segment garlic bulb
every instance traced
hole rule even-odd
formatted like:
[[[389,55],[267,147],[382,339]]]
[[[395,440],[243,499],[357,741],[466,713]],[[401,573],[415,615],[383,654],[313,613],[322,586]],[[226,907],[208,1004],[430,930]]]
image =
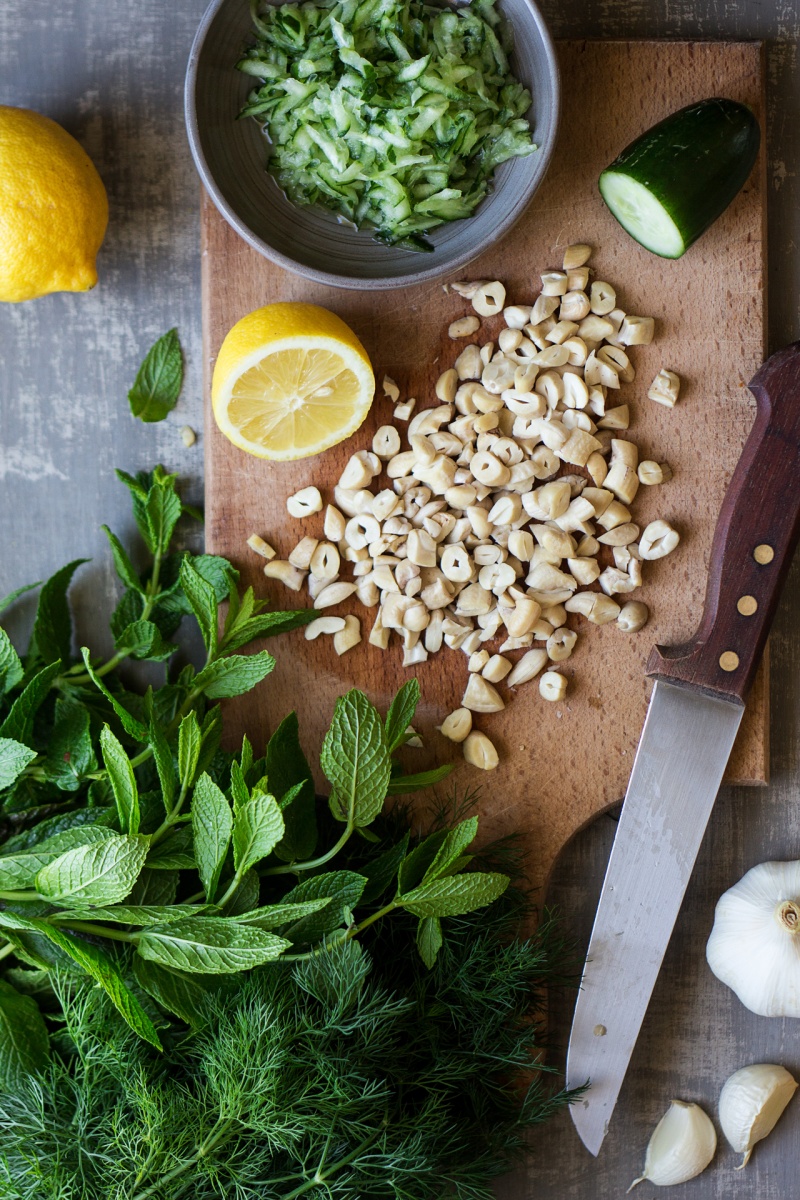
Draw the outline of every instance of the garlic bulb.
[[[632,1183],[628,1191],[645,1180],[658,1186],[667,1186],[686,1182],[702,1172],[713,1159],[717,1143],[716,1132],[710,1119],[697,1104],[674,1100],[652,1134],[647,1148],[643,1174]]]
[[[707,946],[707,960],[714,974],[731,988],[746,1007],[755,1013],[767,1016],[800,1016],[800,861],[763,863],[753,868],[720,898],[716,908],[714,924]]]
[[[798,1086],[792,1075],[782,1066],[767,1064],[756,1064],[739,1069],[727,1080],[722,1089],[719,1102],[719,1117],[723,1132],[734,1150],[743,1153],[744,1157],[738,1169],[742,1169],[748,1162],[754,1145],[771,1132]]]

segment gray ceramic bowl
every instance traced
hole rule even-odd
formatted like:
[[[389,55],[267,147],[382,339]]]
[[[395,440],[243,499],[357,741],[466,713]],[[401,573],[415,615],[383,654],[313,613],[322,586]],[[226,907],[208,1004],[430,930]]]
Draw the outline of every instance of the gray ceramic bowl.
[[[432,232],[433,254],[382,246],[367,233],[339,224],[331,213],[290,204],[266,170],[267,143],[257,120],[235,120],[255,81],[234,69],[252,35],[248,0],[213,0],[204,16],[193,43],[185,82],[185,109],[189,139],[196,166],[208,192],[219,211],[248,243],[284,268],[321,283],[346,288],[388,289],[437,279],[464,266],[501,238],[520,218],[545,175],[556,140],[559,112],[559,72],[551,40],[534,0],[500,0],[500,10],[511,22],[516,42],[511,68],[533,94],[531,121],[537,153],[502,164],[496,171],[492,190],[472,217],[447,224]]]

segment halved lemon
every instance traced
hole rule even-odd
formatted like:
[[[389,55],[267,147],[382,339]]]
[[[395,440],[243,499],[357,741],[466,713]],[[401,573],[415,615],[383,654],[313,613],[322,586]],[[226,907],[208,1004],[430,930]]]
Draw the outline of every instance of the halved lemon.
[[[292,460],[318,454],[353,434],[364,421],[373,399],[375,383],[369,357],[353,331],[336,314],[313,304],[286,302],[264,306],[241,319],[225,337],[215,365],[212,382],[212,406],[219,429],[233,444],[252,455],[271,460]]]

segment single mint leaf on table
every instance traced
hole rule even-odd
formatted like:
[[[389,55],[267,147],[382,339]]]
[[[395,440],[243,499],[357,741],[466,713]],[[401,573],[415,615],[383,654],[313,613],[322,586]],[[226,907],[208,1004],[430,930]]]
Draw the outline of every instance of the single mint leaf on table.
[[[492,903],[505,891],[509,883],[508,877],[502,874],[474,872],[456,877],[448,877],[425,883],[401,898],[402,906],[418,917],[445,917],[465,914]]]
[[[173,328],[158,339],[148,351],[139,369],[134,383],[128,394],[131,411],[134,416],[147,423],[162,421],[177,404],[183,381],[183,360],[177,329]]]
[[[200,575],[188,556],[183,559],[180,569],[180,580],[183,590],[200,628],[205,646],[211,655],[216,653],[218,634],[218,602],[213,587]]]
[[[323,910],[294,922],[285,932],[287,937],[295,943],[313,943],[342,925],[344,909],[354,909],[359,902],[367,882],[365,876],[349,871],[335,871],[311,877],[303,881],[283,897],[282,904],[295,903],[316,899],[326,898],[331,901]]]
[[[71,562],[62,568],[44,583],[41,590],[28,653],[34,658],[48,664],[58,659],[66,663],[70,659],[72,634],[72,620],[67,598],[67,593],[74,574],[78,567],[89,560],[79,559]]]
[[[96,946],[66,931],[39,921],[42,933],[63,951],[100,985],[129,1026],[141,1037],[158,1049],[162,1048],[157,1032],[149,1017],[134,994],[129,990],[118,968],[111,958]]]
[[[33,732],[33,725],[36,714],[49,693],[53,682],[61,670],[61,660],[56,660],[43,668],[33,677],[22,692],[15,700],[8,714],[0,727],[0,738],[8,738],[25,743],[30,742]]]
[[[143,592],[141,579],[134,568],[124,547],[117,537],[107,525],[101,525],[101,529],[105,533],[110,545],[117,575],[127,588],[137,592]]]
[[[254,797],[241,807],[234,818],[233,837],[234,864],[237,872],[245,871],[270,854],[283,836],[285,827],[283,817],[274,796],[258,793]]]
[[[233,655],[211,662],[196,676],[195,685],[202,689],[208,699],[231,698],[248,692],[260,682],[274,669],[275,659],[266,651],[261,651],[256,654],[245,656]]]
[[[161,927],[150,927],[144,930],[137,943],[138,954],[145,959],[179,970],[215,974],[225,974],[246,970],[278,958],[290,944],[284,939],[256,927],[243,925],[234,920],[220,917],[195,917]]]
[[[139,832],[140,822],[139,793],[132,765],[122,746],[107,724],[102,730],[100,736],[100,743],[105,765],[113,791],[119,818],[120,828],[123,833],[135,835]]]
[[[394,752],[404,742],[407,730],[410,725],[419,702],[420,694],[419,685],[417,679],[411,679],[401,687],[391,703],[385,722],[386,738],[390,753]]]
[[[197,782],[192,799],[191,814],[195,860],[207,900],[212,901],[216,893],[220,875],[226,858],[233,828],[233,817],[228,800],[220,788],[204,773]]]
[[[428,968],[432,968],[443,943],[443,939],[440,920],[436,917],[424,917],[419,920],[416,938],[417,947],[423,961]]]
[[[36,751],[18,741],[8,738],[0,738],[0,790],[11,787],[30,763],[37,757]]]
[[[283,798],[293,788],[299,785],[300,790],[286,807],[281,804],[285,826],[284,836],[275,848],[276,855],[284,861],[302,861],[311,857],[317,844],[316,799],[311,769],[300,744],[298,719],[296,712],[290,712],[273,732],[267,745],[265,767],[270,786],[276,796]]]
[[[391,772],[391,760],[383,724],[377,711],[364,694],[354,689],[336,701],[332,724],[324,739],[320,757],[321,766],[332,787],[329,803],[333,817],[357,827],[368,826],[381,811],[387,793]]]
[[[37,1004],[32,998],[21,994],[6,982],[0,981],[0,1090],[13,1093],[24,1088],[29,1077],[41,1071],[49,1060],[50,1051],[48,1031]]]
[[[201,1029],[205,1023],[202,1015],[204,1004],[208,997],[232,986],[232,982],[224,976],[197,973],[187,974],[142,958],[137,955],[134,959],[134,975],[139,986],[168,1011],[181,1019],[194,1029]]]
[[[21,661],[5,630],[0,627],[0,695],[7,693],[17,686],[23,678],[24,672]]]
[[[44,897],[55,902],[75,904],[115,904],[129,895],[147,857],[148,842],[145,838],[121,835],[114,835],[102,841],[68,850],[38,872],[35,883],[36,890]]]

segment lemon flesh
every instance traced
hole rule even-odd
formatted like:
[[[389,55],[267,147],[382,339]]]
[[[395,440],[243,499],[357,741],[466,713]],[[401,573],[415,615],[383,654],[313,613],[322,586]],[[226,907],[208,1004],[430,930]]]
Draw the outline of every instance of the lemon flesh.
[[[315,305],[288,302],[260,308],[237,323],[226,337],[216,363],[212,383],[212,406],[219,429],[235,446],[256,456],[274,460],[292,460],[319,453],[352,435],[366,418],[374,393],[374,378],[369,358],[353,331],[333,313]]]
[[[58,291],[81,292],[97,284],[96,257],[106,231],[108,220],[108,202],[105,188],[91,160],[76,140],[55,122],[31,110],[0,105],[0,302],[20,302]]]

